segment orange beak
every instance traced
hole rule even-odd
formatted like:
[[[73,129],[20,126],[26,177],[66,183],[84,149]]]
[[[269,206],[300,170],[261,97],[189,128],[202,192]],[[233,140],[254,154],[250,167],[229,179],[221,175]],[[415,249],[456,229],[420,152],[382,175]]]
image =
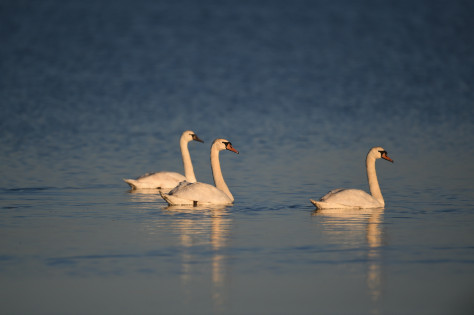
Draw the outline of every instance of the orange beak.
[[[233,152],[237,154],[239,154],[239,152],[237,150],[233,148],[231,144],[228,144],[226,148],[228,150]]]
[[[390,162],[394,163],[394,161],[384,153],[381,157],[386,160]]]

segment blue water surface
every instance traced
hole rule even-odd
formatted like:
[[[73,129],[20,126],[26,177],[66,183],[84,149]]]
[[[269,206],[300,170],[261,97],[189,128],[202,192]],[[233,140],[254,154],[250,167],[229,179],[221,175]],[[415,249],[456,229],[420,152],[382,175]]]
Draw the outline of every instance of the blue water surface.
[[[471,314],[474,309],[474,212],[473,150],[474,4],[470,1],[216,1],[55,1],[0,1],[0,280],[1,312],[8,314],[391,314]],[[241,154],[220,153],[224,177],[236,200],[234,206],[211,208],[168,207],[156,191],[130,192],[121,178],[132,178],[147,172],[165,170],[183,172],[178,142],[181,133],[190,128],[206,142],[188,144],[198,181],[213,183],[208,151],[214,138],[227,138]],[[309,198],[318,198],[335,187],[367,189],[364,158],[372,146],[383,146],[396,163],[377,162],[377,172],[387,208],[364,211],[316,211]]]

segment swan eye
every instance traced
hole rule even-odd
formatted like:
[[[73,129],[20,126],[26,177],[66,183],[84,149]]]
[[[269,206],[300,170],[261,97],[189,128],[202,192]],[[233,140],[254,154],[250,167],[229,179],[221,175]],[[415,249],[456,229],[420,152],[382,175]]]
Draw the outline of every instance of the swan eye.
[[[381,156],[389,154],[386,152],[388,151],[379,151],[381,154]]]
[[[232,145],[232,143],[230,142],[223,142],[223,144],[224,144],[226,149],[229,150],[229,148],[233,148]]]

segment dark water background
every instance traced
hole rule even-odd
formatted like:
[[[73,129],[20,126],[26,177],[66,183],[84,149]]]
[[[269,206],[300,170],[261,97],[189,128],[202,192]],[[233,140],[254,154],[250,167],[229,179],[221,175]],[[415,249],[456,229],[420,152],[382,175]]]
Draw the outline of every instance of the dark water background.
[[[470,314],[474,309],[474,220],[473,147],[474,3],[470,1],[1,1],[0,6],[0,312],[8,314],[120,314],[205,314],[308,313],[367,314]],[[178,142],[182,130],[193,129],[206,142],[189,144],[198,181],[212,183],[208,151],[213,138],[226,137],[240,152],[239,156],[225,152],[220,155],[224,176],[236,200],[234,206],[221,209],[169,209],[157,193],[129,193],[121,179],[159,170],[182,171]],[[385,211],[315,213],[310,201],[339,186],[367,189],[364,161],[368,149],[376,144],[384,147],[396,163],[377,162],[377,171],[386,203]]]

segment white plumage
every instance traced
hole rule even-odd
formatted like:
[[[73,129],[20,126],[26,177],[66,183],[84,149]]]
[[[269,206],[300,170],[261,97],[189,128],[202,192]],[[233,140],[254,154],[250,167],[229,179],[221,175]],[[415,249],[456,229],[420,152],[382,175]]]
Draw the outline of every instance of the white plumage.
[[[319,209],[331,209],[354,208],[381,208],[385,206],[385,203],[379,186],[375,168],[375,161],[380,158],[387,160],[393,163],[393,160],[387,156],[387,152],[381,147],[373,147],[368,153],[366,159],[366,167],[369,186],[371,194],[358,189],[335,189],[329,192],[318,201],[311,199],[311,202]]]
[[[204,142],[192,131],[188,130],[182,133],[180,140],[180,144],[185,174],[185,176],[176,172],[158,172],[145,174],[135,179],[122,179],[129,184],[132,189],[168,189],[176,187],[181,182],[186,180],[190,182],[196,182],[196,180],[192,163],[188,148],[188,142],[193,141]]]
[[[213,205],[220,204],[224,205],[233,203],[234,199],[223,178],[220,166],[219,157],[219,152],[223,150],[228,150],[238,154],[238,151],[233,148],[231,143],[224,139],[216,139],[211,147],[211,164],[215,186],[199,182],[194,183],[186,182],[182,182],[168,193],[160,192],[163,199],[168,202],[169,205],[193,205],[195,206],[208,204]]]

